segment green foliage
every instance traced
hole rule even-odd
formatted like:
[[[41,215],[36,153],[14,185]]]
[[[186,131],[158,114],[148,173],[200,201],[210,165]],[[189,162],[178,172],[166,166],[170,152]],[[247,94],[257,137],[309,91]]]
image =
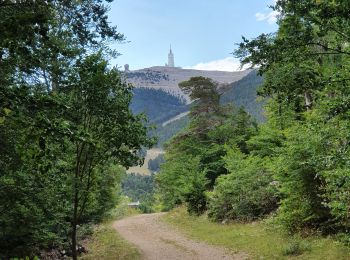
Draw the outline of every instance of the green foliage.
[[[108,210],[114,206],[118,198],[118,188],[122,171],[117,165],[130,166],[141,162],[138,151],[143,147],[149,147],[153,141],[147,137],[144,117],[134,116],[129,109],[132,94],[131,87],[123,82],[118,71],[110,68],[104,57],[114,53],[105,46],[106,41],[111,39],[121,41],[124,37],[109,25],[105,1],[71,1],[3,1],[0,5],[1,22],[0,51],[0,210],[0,258],[8,258],[12,256],[32,256],[40,250],[49,250],[53,248],[71,248],[72,256],[76,260],[77,236],[92,222],[101,220]]]
[[[190,182],[187,190],[185,193],[185,200],[187,203],[187,209],[190,214],[192,214],[201,215],[207,208],[206,187],[206,185],[208,181],[205,176],[205,172],[198,172],[194,174],[193,178],[190,179]]]
[[[205,148],[205,144],[209,141],[208,136],[209,131],[221,123],[225,116],[219,102],[219,95],[217,91],[217,84],[210,79],[202,77],[194,77],[189,80],[178,84],[184,91],[190,95],[191,99],[195,100],[195,104],[191,107],[190,118],[190,123],[188,129],[175,137],[170,142],[166,147],[165,163],[162,164],[160,173],[157,176],[157,182],[163,202],[164,209],[167,210],[187,201],[189,213],[197,214],[203,213],[206,208],[206,203],[205,188],[207,184],[205,165],[203,153]]]
[[[309,245],[306,243],[297,239],[293,240],[285,247],[283,251],[283,255],[288,256],[296,256],[301,255],[305,252],[309,250],[310,250]]]
[[[318,164],[313,160],[322,153],[322,143],[319,135],[313,131],[300,125],[289,129],[285,146],[279,151],[280,155],[277,161],[277,167],[278,179],[281,183],[282,200],[280,210],[280,219],[289,230],[299,229],[305,227],[316,227],[322,222],[329,217],[329,211],[323,204],[322,194],[323,194],[322,188],[324,180],[319,174]],[[307,142],[303,141],[307,138]]]
[[[229,148],[225,157],[226,164],[229,174],[220,176],[217,181],[214,190],[210,197],[208,216],[217,221],[229,220],[250,221],[263,217],[276,209],[278,200],[276,185],[273,179],[273,174],[268,166],[268,159],[254,156],[250,156],[244,155],[238,148]]]
[[[181,88],[184,93],[188,94],[193,102],[190,112],[190,127],[191,131],[197,135],[201,139],[205,139],[205,136],[210,129],[215,128],[221,122],[222,110],[220,103],[220,95],[218,91],[218,84],[209,78],[201,77],[193,77],[186,81],[179,83],[179,87]]]
[[[113,209],[120,201],[120,197],[121,189],[120,185],[122,177],[125,175],[125,171],[122,167],[111,164],[106,167],[102,167],[97,170],[95,177],[93,181],[93,188],[90,193],[86,205],[85,214],[84,218],[88,221],[99,222],[103,220],[112,208]]]
[[[154,192],[155,194],[155,183],[153,174],[149,176],[131,173],[132,174],[127,174],[124,178],[122,182],[122,190],[123,194],[130,198],[133,202],[139,201],[140,203],[139,209],[144,213],[150,213],[154,212],[153,207],[155,203]]]
[[[201,169],[205,170],[209,182],[208,184],[209,188],[213,187],[217,177],[221,175],[227,174],[227,168],[223,159],[227,152],[224,145],[227,144],[238,147],[241,152],[247,154],[249,153],[247,145],[248,140],[257,133],[257,126],[255,122],[247,112],[243,108],[235,109],[229,106],[227,107],[228,111],[223,115],[221,124],[208,132],[208,144],[201,148]]]
[[[165,209],[170,209],[182,203],[187,203],[188,211],[192,214],[202,214],[207,208],[207,191],[212,189],[218,176],[228,174],[223,157],[227,154],[224,144],[229,143],[238,147],[244,153],[248,153],[247,146],[247,140],[256,133],[257,129],[256,123],[251,118],[244,110],[243,108],[235,109],[230,105],[220,105],[219,100],[219,95],[217,91],[217,85],[209,79],[199,77],[180,84],[188,93],[192,93],[191,97],[197,99],[196,104],[192,107],[189,115],[190,121],[189,127],[184,131],[173,138],[166,147],[165,163],[162,164],[160,172],[157,177],[157,181]]]
[[[161,172],[156,176],[156,180],[158,185],[160,196],[161,194],[164,210],[168,210],[172,208],[185,202],[186,196],[190,196],[189,192],[193,189],[191,186],[194,182],[193,180],[197,178],[198,171],[197,171],[199,162],[198,158],[194,158],[186,155],[181,156],[177,154],[173,158],[170,152],[165,156],[166,161],[162,164],[161,168]]]
[[[273,8],[281,14],[278,22],[279,28],[276,34],[263,34],[252,40],[244,38],[235,53],[243,62],[259,66],[259,73],[264,76],[264,82],[258,93],[270,99],[267,107],[269,127],[284,137],[278,139],[277,148],[260,149],[259,154],[272,152],[273,156],[270,168],[278,182],[278,186],[281,198],[281,203],[278,213],[278,218],[289,231],[299,231],[305,229],[316,229],[327,233],[340,231],[348,234],[349,218],[348,214],[349,204],[347,200],[349,183],[348,173],[349,163],[349,72],[350,56],[349,47],[350,17],[344,14],[349,11],[349,4],[344,1],[302,1],[278,0]],[[266,144],[261,143],[254,141],[261,147]]]
[[[179,158],[169,159],[161,166],[161,173],[157,177],[157,181],[160,193],[162,197],[163,205],[163,210],[168,210],[183,203],[187,203],[188,207],[188,211],[192,214],[200,214],[204,212],[206,208],[206,200],[205,189],[207,182],[204,173],[199,171],[199,158],[195,158],[184,156]]]

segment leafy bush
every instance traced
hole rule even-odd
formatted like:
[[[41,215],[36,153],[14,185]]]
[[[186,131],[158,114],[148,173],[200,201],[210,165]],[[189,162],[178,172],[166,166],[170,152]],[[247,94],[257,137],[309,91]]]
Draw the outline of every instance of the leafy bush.
[[[211,195],[209,203],[209,217],[217,221],[228,220],[250,221],[264,216],[274,211],[277,207],[277,195],[276,182],[273,182],[272,172],[268,168],[264,159],[257,157],[247,156],[243,154],[236,148],[228,148],[228,152],[225,159],[230,174],[218,178],[215,188]]]
[[[193,188],[192,186],[198,172],[199,159],[186,155],[175,157],[170,160],[170,159],[166,153],[166,161],[161,167],[161,172],[155,177],[158,185],[160,195],[161,194],[163,205],[163,210],[168,210],[173,208],[176,206],[186,202],[186,198],[191,200],[190,195]]]
[[[322,187],[325,184],[324,179],[320,173],[320,165],[318,161],[324,149],[321,139],[318,133],[313,131],[307,127],[300,124],[290,128],[286,133],[286,140],[284,146],[279,151],[280,155],[275,165],[276,176],[281,185],[280,188],[282,198],[279,210],[278,218],[281,222],[288,230],[293,232],[304,229],[315,228],[319,228],[324,223],[330,219],[330,215],[329,208],[325,206],[323,197],[325,192]]]
[[[185,200],[187,203],[187,209],[190,214],[201,215],[207,208],[206,187],[207,182],[208,182],[205,176],[205,172],[201,172],[196,174],[192,180],[191,184],[188,189],[188,190],[185,195]]]

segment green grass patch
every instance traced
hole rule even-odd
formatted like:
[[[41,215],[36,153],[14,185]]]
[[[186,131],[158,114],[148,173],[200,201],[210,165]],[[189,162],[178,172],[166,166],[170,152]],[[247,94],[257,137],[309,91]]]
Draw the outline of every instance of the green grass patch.
[[[105,222],[102,223],[97,226],[96,227],[91,238],[86,241],[85,246],[89,252],[80,257],[80,259],[89,260],[103,259],[106,260],[136,260],[141,259],[141,255],[137,248],[123,239],[118,233],[112,226],[114,221],[120,219],[141,213],[138,210],[128,207],[126,202],[123,202],[110,212]]]
[[[133,260],[140,259],[140,254],[138,250],[133,246],[127,242],[122,238],[120,236],[112,226],[112,222],[106,222],[108,223],[101,224],[95,231],[91,239],[87,242],[86,246],[88,250],[88,253],[82,256],[81,259],[88,260],[102,259],[125,260]]]
[[[324,259],[331,260],[350,259],[350,249],[341,243],[331,238],[327,238],[316,236],[310,236],[306,238],[302,238],[298,236],[289,236],[283,232],[280,228],[264,222],[257,222],[246,224],[239,223],[225,224],[226,225],[210,222],[205,216],[197,217],[188,215],[185,208],[179,208],[167,214],[163,218],[164,221],[176,227],[182,232],[194,239],[201,240],[213,245],[222,246],[230,249],[235,252],[244,252],[248,254],[251,259],[298,259],[317,260]]]

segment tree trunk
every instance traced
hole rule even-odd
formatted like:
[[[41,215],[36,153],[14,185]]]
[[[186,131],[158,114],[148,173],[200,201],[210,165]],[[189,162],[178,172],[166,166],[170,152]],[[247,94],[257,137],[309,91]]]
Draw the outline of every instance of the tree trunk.
[[[72,244],[72,256],[73,260],[77,260],[77,236],[76,238],[77,232],[77,222],[78,204],[78,194],[77,189],[76,189],[74,193],[74,208],[72,224],[72,232],[71,236]],[[77,180],[78,179],[74,180],[77,181]],[[76,188],[78,187],[74,187]]]
[[[305,104],[307,111],[311,110],[312,106],[312,98],[310,93],[308,92],[310,91],[306,91],[304,92]]]
[[[80,163],[80,159],[82,152],[83,147],[82,146],[80,150],[78,144],[76,153],[77,151],[76,165],[74,175],[73,192],[74,196],[73,201],[73,215],[71,224],[72,226],[71,240],[72,248],[72,256],[73,260],[77,260],[77,232],[78,212],[78,205],[79,201],[78,194],[78,185],[79,177]]]

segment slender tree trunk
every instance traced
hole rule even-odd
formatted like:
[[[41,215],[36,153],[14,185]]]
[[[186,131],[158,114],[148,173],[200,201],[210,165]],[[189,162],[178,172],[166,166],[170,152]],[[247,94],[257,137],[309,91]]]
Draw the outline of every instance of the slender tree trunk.
[[[305,101],[305,105],[308,111],[311,110],[312,106],[312,99],[311,95],[309,91],[305,91],[304,94]]]
[[[284,123],[282,117],[282,101],[280,96],[279,93],[277,97],[278,107],[278,118],[280,129],[281,130],[285,129],[284,128]]]
[[[74,203],[73,207],[74,207],[73,211],[72,226],[72,232],[71,236],[72,244],[72,256],[73,260],[77,260],[77,229],[78,211],[78,184],[77,186],[78,178],[78,171],[76,170],[75,178],[74,191]]]
[[[78,196],[77,191],[75,191],[74,200],[74,210],[72,224],[72,232],[71,236],[72,242],[72,256],[73,260],[77,260],[77,236],[76,238],[77,230],[77,221],[78,203]]]
[[[79,179],[80,165],[80,161],[82,153],[83,147],[84,149],[84,143],[81,148],[79,144],[77,146],[76,154],[77,152],[76,165],[74,175],[73,192],[74,196],[73,201],[73,215],[71,224],[72,226],[71,238],[72,250],[72,256],[73,260],[77,260],[77,232],[78,212],[78,205],[79,201],[78,194],[78,185]]]

